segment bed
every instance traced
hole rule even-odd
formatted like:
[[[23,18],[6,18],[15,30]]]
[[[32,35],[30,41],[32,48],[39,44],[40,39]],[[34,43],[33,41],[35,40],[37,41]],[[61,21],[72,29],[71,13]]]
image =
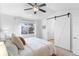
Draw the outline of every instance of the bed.
[[[30,37],[32,38],[24,38],[27,44],[24,46],[24,50],[19,50],[19,55],[22,56],[48,56],[52,55],[53,51],[53,44],[50,42],[46,41],[46,40],[35,37]]]
[[[53,54],[54,50],[53,51],[54,48],[53,43],[46,40],[35,37],[32,37],[28,38],[24,38],[24,39],[26,43],[26,45],[24,45],[24,49],[18,49],[16,45],[10,40],[12,39],[6,39],[5,42],[4,42],[8,52],[8,56],[51,56]]]

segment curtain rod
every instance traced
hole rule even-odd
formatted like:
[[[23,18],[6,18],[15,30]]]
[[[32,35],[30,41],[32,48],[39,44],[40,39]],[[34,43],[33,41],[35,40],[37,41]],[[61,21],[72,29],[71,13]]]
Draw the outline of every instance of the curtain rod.
[[[46,19],[49,20],[55,18],[56,21],[56,17],[57,18],[68,15],[68,18],[71,13],[67,13],[67,14],[56,16],[49,18]]]

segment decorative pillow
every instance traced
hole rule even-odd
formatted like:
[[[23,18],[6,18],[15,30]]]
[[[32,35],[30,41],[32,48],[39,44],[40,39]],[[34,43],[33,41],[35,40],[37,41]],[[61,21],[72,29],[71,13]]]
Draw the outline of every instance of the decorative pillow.
[[[27,45],[26,44],[25,40],[21,37],[19,37],[23,44],[23,45]]]
[[[17,56],[18,54],[18,49],[15,44],[12,43],[10,39],[8,39],[5,41],[5,45],[7,49],[9,57],[10,56]]]
[[[18,48],[23,50],[24,49],[24,45],[23,44],[19,37],[14,36],[13,34],[11,40]]]

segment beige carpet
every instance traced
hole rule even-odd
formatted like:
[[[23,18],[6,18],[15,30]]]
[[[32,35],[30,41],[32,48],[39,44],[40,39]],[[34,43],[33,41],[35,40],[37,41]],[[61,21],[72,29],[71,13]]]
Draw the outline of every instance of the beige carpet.
[[[55,54],[58,56],[77,56],[77,55],[73,53],[66,49],[56,46],[55,45],[55,49],[53,50],[55,50]],[[54,39],[52,39],[48,40],[48,41],[53,43],[54,45]],[[54,54],[53,53],[53,55],[54,55]]]

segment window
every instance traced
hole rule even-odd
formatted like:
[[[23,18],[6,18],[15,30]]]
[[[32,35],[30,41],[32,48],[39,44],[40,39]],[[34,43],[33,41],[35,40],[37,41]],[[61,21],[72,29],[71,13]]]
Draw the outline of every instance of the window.
[[[35,23],[26,22],[24,23],[22,23],[21,30],[21,34],[34,34],[34,29],[35,31],[34,24]]]

